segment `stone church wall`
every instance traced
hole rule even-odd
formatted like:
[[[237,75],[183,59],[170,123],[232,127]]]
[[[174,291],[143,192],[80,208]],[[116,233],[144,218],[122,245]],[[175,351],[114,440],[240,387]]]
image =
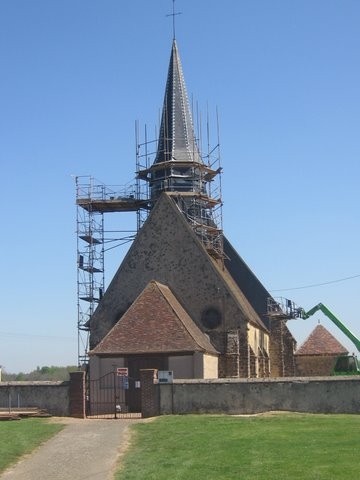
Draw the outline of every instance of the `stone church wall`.
[[[296,343],[285,323],[283,320],[272,320],[270,324],[270,365],[271,371],[270,373],[271,377],[280,377],[295,376],[295,363],[294,354],[296,347]]]
[[[219,375],[239,375],[239,364],[232,352],[227,352],[227,343],[226,332],[230,330],[238,330],[242,339],[240,343],[240,374],[247,376],[249,369],[248,347],[246,335],[247,319],[233,293],[219,271],[219,267],[211,259],[198,240],[190,227],[171,199],[162,198],[158,202],[134,242],[96,310],[91,325],[91,349],[97,344],[121,317],[149,282],[155,280],[168,286],[201,329],[207,334],[218,352],[231,356],[219,363]],[[213,328],[206,328],[202,322],[202,315],[205,310],[211,308],[215,309],[221,314],[221,323]]]
[[[210,378],[218,378],[218,357],[216,357],[212,355],[203,355],[203,377],[201,377],[206,379]]]
[[[237,329],[244,319],[242,314],[228,291],[215,266],[200,244],[182,215],[177,215],[173,212],[174,206],[171,199],[157,203],[146,223],[138,235],[106,292],[94,315],[94,320],[91,325],[91,349],[110,330],[150,281],[155,280],[169,286],[175,295],[202,329],[201,317],[203,310],[207,307],[216,308],[226,320],[228,329],[235,322]],[[223,351],[224,347],[218,341],[218,336],[214,334],[215,347]],[[221,326],[213,330],[209,330],[209,334],[223,331],[224,326],[224,320]]]

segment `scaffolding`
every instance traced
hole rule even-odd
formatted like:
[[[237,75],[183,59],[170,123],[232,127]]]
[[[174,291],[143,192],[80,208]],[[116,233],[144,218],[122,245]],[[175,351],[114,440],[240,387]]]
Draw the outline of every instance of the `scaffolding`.
[[[88,359],[90,324],[92,316],[105,290],[105,254],[113,245],[107,249],[108,242],[124,243],[132,241],[146,220],[155,200],[151,193],[151,184],[154,177],[161,182],[161,189],[172,197],[208,253],[223,265],[224,259],[222,225],[221,173],[219,141],[213,149],[208,148],[208,152],[197,162],[181,162],[173,160],[159,164],[154,163],[158,145],[158,140],[148,140],[147,129],[144,130],[144,141],[139,141],[139,127],[136,123],[136,177],[133,182],[122,186],[108,186],[90,176],[75,176],[77,216],[77,258],[78,362],[79,366],[87,364]],[[136,230],[131,235],[106,238],[104,213],[135,212],[137,216]],[[181,186],[182,181],[185,186]]]
[[[279,320],[284,320],[286,321],[291,319],[302,318],[303,309],[297,306],[293,301],[283,297],[278,297],[274,298],[270,297],[267,300],[267,315],[270,319]]]
[[[200,161],[193,161],[173,159],[159,163],[154,162],[157,151],[157,141],[148,141],[146,127],[144,132],[145,142],[139,142],[139,130],[137,125],[136,134],[137,180],[148,185],[149,204],[152,205],[156,199],[152,185],[156,184],[156,191],[165,192],[174,199],[178,207],[187,219],[199,239],[209,254],[223,263],[225,257],[223,247],[222,205],[221,180],[221,174],[222,170],[220,152],[219,133],[217,144],[212,149],[208,139],[207,154],[200,154]],[[195,149],[201,143],[199,139],[195,139]],[[170,156],[165,153],[165,157]]]
[[[118,245],[131,240],[135,239],[136,230],[125,236],[123,231],[112,231],[110,237],[106,237],[104,214],[118,212],[136,212],[138,216],[137,228],[140,228],[140,218],[145,218],[141,212],[148,209],[147,192],[143,193],[137,182],[123,186],[107,186],[90,176],[75,176],[77,213],[76,218],[77,226],[76,230],[77,236],[77,310],[78,316],[77,320],[78,334],[78,365],[82,366],[88,362],[90,320],[105,290],[105,252],[109,249],[114,247],[114,241]],[[106,248],[109,243],[112,247]]]

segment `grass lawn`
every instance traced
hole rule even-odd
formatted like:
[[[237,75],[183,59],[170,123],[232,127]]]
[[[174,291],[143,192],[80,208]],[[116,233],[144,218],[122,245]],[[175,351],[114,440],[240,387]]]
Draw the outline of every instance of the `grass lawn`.
[[[14,421],[0,421],[0,472],[2,472],[10,465],[14,463],[23,455],[29,453],[38,446],[63,428],[62,424],[48,423],[48,419],[42,418],[30,418]]]
[[[135,424],[132,428],[135,430],[129,450],[121,460],[121,466],[116,475],[116,480],[146,479],[151,480],[223,480],[235,479],[256,480],[287,480],[291,479],[316,480],[357,479],[359,474],[360,415],[323,415],[289,414],[285,413],[246,417],[196,415],[160,417],[151,422]]]

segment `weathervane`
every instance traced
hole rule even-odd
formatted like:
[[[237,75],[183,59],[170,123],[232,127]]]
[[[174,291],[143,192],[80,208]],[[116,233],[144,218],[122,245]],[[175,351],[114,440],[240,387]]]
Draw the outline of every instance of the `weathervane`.
[[[168,17],[172,16],[173,18],[173,38],[175,41],[175,16],[178,15],[179,15],[183,12],[176,12],[175,14],[175,0],[173,0],[173,6],[172,10],[173,10],[171,14],[167,14],[166,16]]]

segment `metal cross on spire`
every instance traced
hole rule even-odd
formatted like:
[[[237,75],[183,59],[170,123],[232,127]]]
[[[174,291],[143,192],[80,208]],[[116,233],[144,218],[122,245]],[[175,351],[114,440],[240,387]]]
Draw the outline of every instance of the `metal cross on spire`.
[[[172,12],[173,13],[165,15],[168,17],[172,16],[173,18],[173,38],[175,41],[176,36],[175,33],[175,16],[179,15],[183,12],[175,12],[175,0],[173,0],[173,5]]]

